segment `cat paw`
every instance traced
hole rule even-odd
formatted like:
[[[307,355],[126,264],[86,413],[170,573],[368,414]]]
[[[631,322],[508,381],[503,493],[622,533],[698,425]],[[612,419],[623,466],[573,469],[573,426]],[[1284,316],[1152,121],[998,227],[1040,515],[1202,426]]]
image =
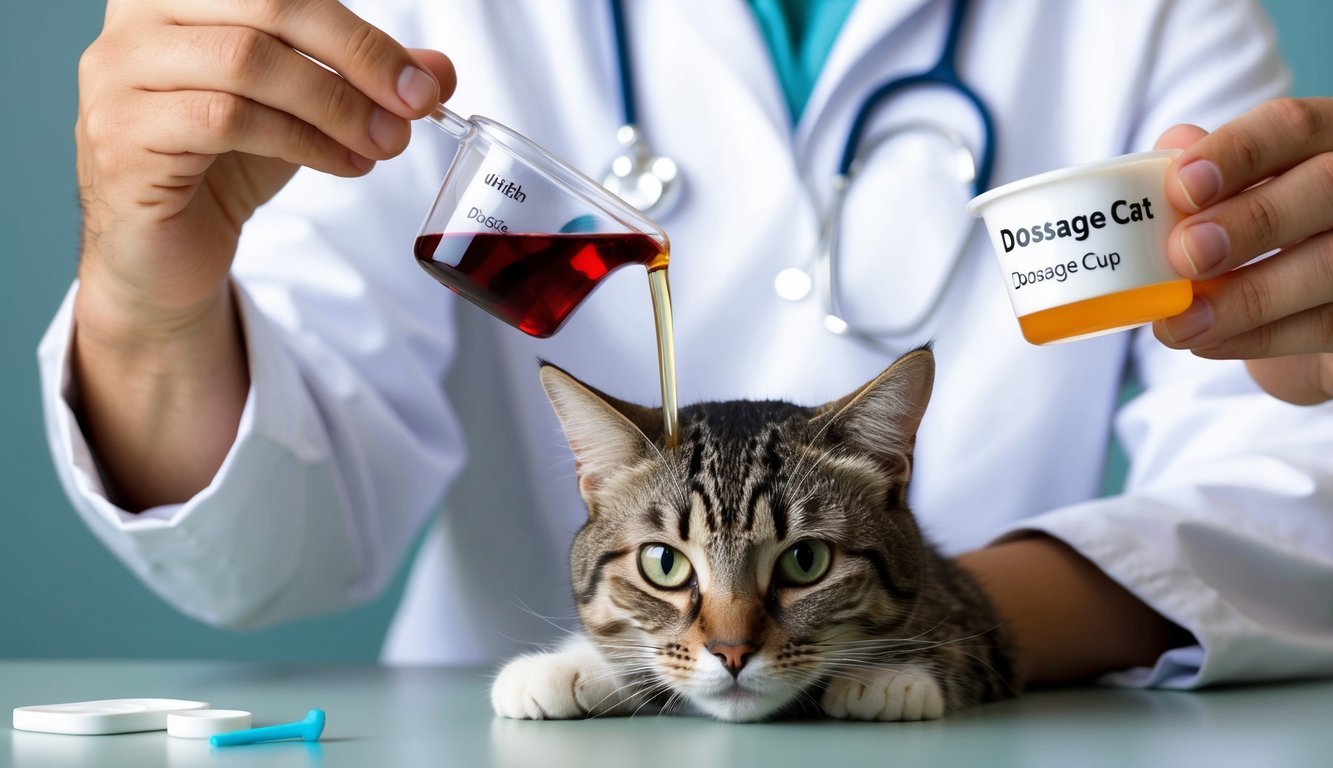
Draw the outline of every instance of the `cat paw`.
[[[607,664],[594,654],[563,651],[523,656],[513,660],[504,667],[492,685],[491,700],[495,712],[498,716],[518,719],[572,719],[614,712],[625,697],[618,694],[618,679]]]
[[[944,702],[941,689],[932,675],[920,668],[871,669],[851,673],[856,679],[839,677],[829,681],[821,703],[825,713],[834,718],[881,721],[941,719],[944,712]]]

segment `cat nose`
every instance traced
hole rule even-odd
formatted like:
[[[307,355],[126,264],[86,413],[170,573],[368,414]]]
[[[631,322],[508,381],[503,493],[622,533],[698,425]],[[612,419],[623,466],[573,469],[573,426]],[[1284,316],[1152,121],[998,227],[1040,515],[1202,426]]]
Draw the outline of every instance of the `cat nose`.
[[[747,641],[732,645],[719,643],[708,646],[708,651],[718,658],[724,665],[731,675],[736,678],[749,659],[757,650],[755,646]]]

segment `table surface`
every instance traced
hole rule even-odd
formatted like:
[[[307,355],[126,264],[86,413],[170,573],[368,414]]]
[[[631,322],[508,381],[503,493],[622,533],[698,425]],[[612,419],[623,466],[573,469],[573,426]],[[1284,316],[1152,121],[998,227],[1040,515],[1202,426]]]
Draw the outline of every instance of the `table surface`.
[[[107,736],[69,736],[0,729],[0,763],[16,766],[367,766],[516,766],[550,768],[565,766],[669,766],[673,768],[876,765],[921,766],[1117,766],[1301,767],[1333,765],[1333,681],[1228,688],[1197,693],[1086,688],[1031,693],[1017,700],[981,706],[931,723],[852,723],[837,721],[729,724],[688,716],[615,718],[559,722],[510,721],[493,717],[488,703],[489,670],[180,662],[2,660],[0,664],[0,712],[19,706],[127,697],[163,697],[208,701],[213,707],[251,710],[257,726],[300,719],[310,707],[326,709],[327,726],[320,744],[292,742],[221,748],[156,732]]]

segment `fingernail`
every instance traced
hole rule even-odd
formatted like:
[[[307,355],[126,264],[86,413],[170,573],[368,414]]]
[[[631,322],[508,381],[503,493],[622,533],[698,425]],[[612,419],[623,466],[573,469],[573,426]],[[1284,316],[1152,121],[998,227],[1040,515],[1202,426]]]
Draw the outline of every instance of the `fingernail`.
[[[401,148],[407,131],[402,120],[381,108],[376,107],[372,113],[368,129],[370,137],[375,144],[386,153],[393,154]]]
[[[1213,199],[1222,188],[1222,179],[1220,171],[1216,165],[1210,161],[1201,159],[1190,162],[1177,172],[1177,178],[1182,190],[1195,210],[1199,210]]]
[[[420,69],[410,66],[402,70],[397,82],[397,93],[405,104],[410,108],[416,111],[424,111],[433,105],[437,99],[438,85],[432,76]]]
[[[375,166],[375,161],[365,157],[349,149],[348,153],[349,161],[357,171],[364,174],[370,171]]]
[[[1201,222],[1188,227],[1181,233],[1181,247],[1196,275],[1201,275],[1213,269],[1225,259],[1229,252],[1229,238],[1225,230],[1219,225],[1213,222]]]
[[[1203,333],[1212,327],[1214,322],[1213,312],[1208,301],[1201,297],[1196,297],[1189,307],[1183,313],[1163,320],[1163,326],[1167,335],[1173,343],[1183,343]]]

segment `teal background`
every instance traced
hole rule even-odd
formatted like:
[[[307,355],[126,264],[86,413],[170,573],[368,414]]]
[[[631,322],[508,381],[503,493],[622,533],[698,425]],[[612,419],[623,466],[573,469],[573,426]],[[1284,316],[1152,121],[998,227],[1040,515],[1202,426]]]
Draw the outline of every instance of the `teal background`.
[[[104,3],[85,0],[9,3],[0,30],[0,68],[4,84],[0,140],[4,159],[0,181],[0,287],[0,359],[5,361],[0,378],[0,602],[0,657],[178,657],[277,660],[364,661],[375,658],[402,586],[402,574],[380,599],[348,613],[245,634],[216,630],[182,617],[148,592],[97,543],[69,507],[59,487],[43,437],[35,360],[37,342],[75,271],[79,231],[72,133],[76,109],[76,71],[79,54],[98,35]],[[1265,0],[1277,24],[1282,45],[1295,73],[1295,95],[1333,95],[1333,61],[1327,40],[1333,27],[1333,4],[1299,0]]]

